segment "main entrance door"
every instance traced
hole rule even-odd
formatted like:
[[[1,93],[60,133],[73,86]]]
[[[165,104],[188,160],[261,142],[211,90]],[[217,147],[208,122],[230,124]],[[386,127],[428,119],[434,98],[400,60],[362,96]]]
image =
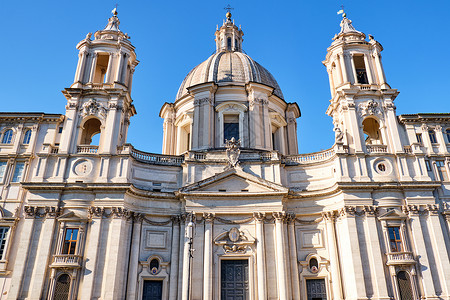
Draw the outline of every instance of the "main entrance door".
[[[248,270],[248,260],[221,260],[221,300],[244,300],[249,299],[249,295]]]
[[[327,299],[326,294],[325,280],[323,279],[308,279],[310,280],[306,280],[307,294],[307,299],[310,300],[325,300]]]
[[[144,280],[143,295],[142,300],[161,300],[162,298],[162,281],[154,281],[146,280],[145,282]]]

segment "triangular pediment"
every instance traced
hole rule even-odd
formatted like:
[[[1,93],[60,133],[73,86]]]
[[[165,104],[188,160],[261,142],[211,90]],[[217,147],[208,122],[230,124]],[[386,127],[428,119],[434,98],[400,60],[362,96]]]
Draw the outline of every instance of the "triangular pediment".
[[[386,212],[378,217],[379,220],[399,220],[406,219],[407,217],[407,215],[401,211],[397,209],[391,209]]]
[[[86,222],[87,220],[88,219],[84,216],[78,213],[73,211],[70,211],[61,215],[57,218],[59,221],[72,222]]]
[[[266,193],[270,194],[275,193],[287,193],[288,189],[280,185],[261,178],[252,174],[246,172],[239,168],[232,168],[232,169],[222,172],[198,182],[188,185],[180,189],[179,192],[183,194],[209,193],[213,194],[236,193],[247,193],[251,194],[260,193]]]

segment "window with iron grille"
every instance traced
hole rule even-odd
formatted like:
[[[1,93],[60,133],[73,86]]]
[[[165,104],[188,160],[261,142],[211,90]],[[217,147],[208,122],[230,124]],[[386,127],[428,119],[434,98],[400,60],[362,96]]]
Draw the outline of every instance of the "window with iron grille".
[[[398,226],[394,227],[388,227],[389,235],[390,248],[390,252],[402,252],[403,250],[402,242],[400,234],[400,227],[396,227]]]
[[[77,245],[77,241],[78,233],[79,229],[75,228],[67,228],[65,232],[64,238],[64,242],[62,252],[62,254],[75,254],[76,249]]]
[[[6,250],[6,246],[8,233],[10,227],[0,227],[0,260],[2,260],[4,259],[4,255]]]

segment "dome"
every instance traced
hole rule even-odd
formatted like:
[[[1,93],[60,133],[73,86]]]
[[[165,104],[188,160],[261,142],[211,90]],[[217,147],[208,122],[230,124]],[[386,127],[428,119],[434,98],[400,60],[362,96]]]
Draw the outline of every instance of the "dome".
[[[274,88],[274,94],[280,98],[284,99],[282,92],[277,82],[271,73],[247,55],[241,52],[235,51],[221,51],[214,54],[190,71],[183,81],[178,91],[177,100],[188,93],[187,88],[199,84],[210,82],[220,83],[229,82],[238,82],[243,83],[254,82],[263,84]]]

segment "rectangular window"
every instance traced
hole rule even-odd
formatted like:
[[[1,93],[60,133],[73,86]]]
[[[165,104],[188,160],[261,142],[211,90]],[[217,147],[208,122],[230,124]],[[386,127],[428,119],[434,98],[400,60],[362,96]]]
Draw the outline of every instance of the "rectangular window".
[[[429,136],[431,143],[437,143],[436,135],[434,131],[435,130],[429,130]]]
[[[2,183],[5,175],[7,166],[7,162],[0,162],[0,183]]]
[[[78,230],[80,229],[72,228],[67,228],[65,232],[62,254],[75,254],[77,244]]]
[[[22,181],[23,174],[25,166],[25,163],[16,163],[16,164],[13,177],[12,180],[12,182],[18,182]]]
[[[432,171],[431,165],[429,160],[425,160],[425,163],[427,171]]]
[[[235,140],[239,140],[239,115],[224,115],[224,143],[226,143],[226,140],[231,140],[234,136]]]
[[[402,242],[400,235],[400,227],[388,227],[389,237],[390,248],[390,252],[401,252],[403,251]]]
[[[421,133],[417,133],[416,136],[417,142],[421,144],[422,144],[422,134]]]
[[[450,129],[446,129],[445,133],[446,131],[447,143],[450,143]]]
[[[5,253],[6,249],[7,235],[8,235],[9,227],[0,227],[0,260],[3,260],[4,258]]]
[[[436,165],[439,176],[442,181],[449,181],[449,180],[445,165],[445,162],[441,160],[437,161],[436,160]]]
[[[369,84],[367,76],[365,63],[364,60],[364,56],[360,55],[354,55],[353,58],[355,66],[357,78],[357,83],[362,84]]]

